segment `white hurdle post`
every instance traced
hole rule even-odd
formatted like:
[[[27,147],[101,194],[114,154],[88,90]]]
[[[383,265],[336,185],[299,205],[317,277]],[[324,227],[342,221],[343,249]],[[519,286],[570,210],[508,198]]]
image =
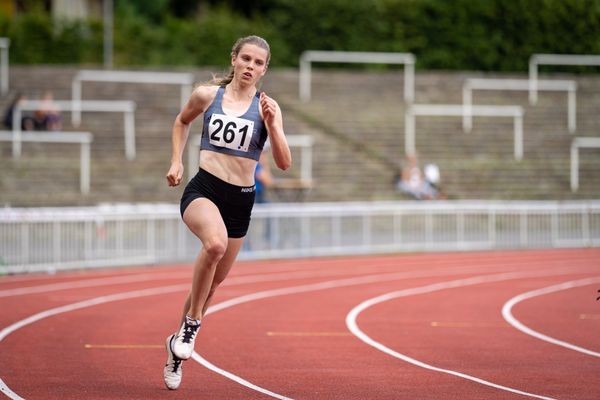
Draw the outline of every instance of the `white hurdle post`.
[[[299,94],[302,102],[308,102],[311,97],[311,63],[316,62],[359,63],[386,64],[404,64],[404,102],[411,104],[414,100],[414,72],[415,56],[410,53],[365,52],[329,51],[320,51],[310,50],[302,53],[300,60],[299,83]]]
[[[518,106],[495,106],[485,105],[471,106],[468,112],[463,105],[439,104],[414,104],[408,106],[405,111],[405,150],[406,154],[412,154],[416,151],[415,138],[415,116],[451,116],[464,117],[467,112],[475,116],[504,117],[512,117],[514,120],[514,153],[515,159],[520,160],[523,158],[523,118],[524,112],[522,107]]]
[[[80,70],[72,80],[72,100],[76,102],[81,101],[82,95],[82,91],[81,86],[83,81],[94,82],[129,83],[162,84],[180,85],[180,101],[181,109],[185,105],[191,93],[194,80],[193,74],[189,73],[156,72],[148,71],[126,71],[104,70]],[[80,112],[75,109],[72,117],[74,126],[79,126],[81,119]]]
[[[537,104],[538,78],[538,65],[562,65],[573,66],[577,65],[584,66],[600,66],[600,55],[585,55],[563,54],[534,54],[530,57],[529,64],[529,98],[530,104]]]
[[[52,143],[67,143],[80,144],[80,190],[82,194],[88,194],[90,190],[90,170],[91,158],[90,154],[91,150],[90,146],[93,140],[93,135],[89,132],[58,132],[54,131],[34,132],[22,132],[19,129],[17,142],[20,156],[21,142]],[[0,141],[13,141],[13,147],[15,143],[15,131],[0,131]]]
[[[579,189],[579,148],[600,148],[600,138],[596,137],[577,137],[572,140],[570,151],[571,155],[570,160],[570,177],[571,189],[574,193]]]
[[[530,90],[530,81],[521,79],[498,79],[476,78],[469,78],[464,81],[463,86],[463,104],[465,108],[465,113],[463,117],[463,130],[469,133],[472,129],[472,116],[470,111],[473,103],[473,92],[476,90],[489,90],[526,91]],[[539,80],[537,83],[537,89],[547,91],[564,91],[568,93],[567,109],[568,113],[568,128],[570,133],[574,133],[576,129],[576,97],[577,83],[572,80]]]
[[[126,100],[56,100],[52,103],[62,110],[70,110],[73,118],[80,121],[80,112],[122,112],[124,115],[124,134],[125,152],[127,160],[132,160],[136,158],[135,137],[135,114],[136,106],[135,102]],[[16,142],[13,146],[13,156],[20,157],[20,145],[18,141],[20,125],[15,122],[21,120],[21,110],[34,111],[44,104],[40,101],[26,101],[19,105],[13,117],[13,131],[15,131],[15,138]]]

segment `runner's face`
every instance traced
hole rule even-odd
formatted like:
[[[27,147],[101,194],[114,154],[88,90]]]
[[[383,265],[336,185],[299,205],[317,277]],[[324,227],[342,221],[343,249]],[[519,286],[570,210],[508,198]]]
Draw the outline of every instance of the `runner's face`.
[[[232,56],[232,64],[234,68],[234,76],[241,81],[251,84],[255,84],[266,72],[267,68],[267,64],[268,52],[264,49],[255,45],[249,44],[243,45],[238,54]]]

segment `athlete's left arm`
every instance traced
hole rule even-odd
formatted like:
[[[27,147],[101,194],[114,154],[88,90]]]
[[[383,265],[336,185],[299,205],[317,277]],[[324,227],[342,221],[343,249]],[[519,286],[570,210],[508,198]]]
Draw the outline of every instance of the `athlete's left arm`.
[[[277,167],[282,170],[286,170],[290,167],[292,162],[291,153],[285,135],[283,128],[283,121],[281,109],[275,100],[271,98],[262,92],[260,96],[260,103],[263,119],[268,132],[273,157]]]

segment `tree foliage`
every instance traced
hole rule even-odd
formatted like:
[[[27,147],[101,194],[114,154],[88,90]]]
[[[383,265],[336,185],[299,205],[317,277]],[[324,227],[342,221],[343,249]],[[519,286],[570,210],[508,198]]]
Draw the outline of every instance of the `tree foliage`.
[[[265,37],[272,46],[272,66],[297,66],[300,54],[306,50],[324,50],[410,52],[417,56],[417,68],[459,70],[524,71],[532,53],[600,54],[600,0],[357,0],[258,0],[250,2],[246,0],[115,0],[114,61],[117,66],[228,66],[229,50],[238,37],[254,33]],[[0,15],[0,35],[11,38],[10,58],[12,63],[59,63],[63,64],[102,63],[102,21],[55,20],[41,7],[32,7],[28,11],[11,18]]]

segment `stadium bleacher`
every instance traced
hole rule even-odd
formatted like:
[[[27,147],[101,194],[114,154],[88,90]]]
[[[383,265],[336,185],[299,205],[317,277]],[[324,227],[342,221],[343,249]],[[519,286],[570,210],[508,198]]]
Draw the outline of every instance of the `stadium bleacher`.
[[[597,75],[541,74],[544,79],[568,79],[577,81],[577,130],[569,134],[566,108],[567,94],[558,92],[539,92],[537,105],[529,105],[527,92],[500,91],[478,92],[473,96],[473,104],[518,105],[524,108],[524,156],[522,161],[515,160],[513,153],[513,122],[509,119],[474,117],[472,133],[463,133],[461,117],[418,117],[416,124],[416,146],[421,163],[434,162],[441,168],[443,186],[450,199],[552,199],[556,200],[597,198],[600,194],[600,149],[584,149],[580,150],[579,189],[573,193],[570,184],[570,146],[574,137],[599,137],[600,79]],[[10,141],[0,143],[0,204],[14,206],[54,206],[89,205],[105,202],[177,202],[182,188],[171,189],[163,182],[170,156],[170,127],[180,105],[180,91],[173,87],[143,83],[119,83],[89,82],[83,87],[83,98],[99,100],[130,100],[136,103],[136,159],[125,159],[122,115],[106,113],[84,112],[81,127],[71,127],[69,112],[63,111],[63,129],[93,132],[90,194],[82,195],[79,189],[79,152],[71,146],[32,144],[24,144],[22,158],[13,159]],[[399,71],[323,70],[313,70],[311,102],[302,103],[298,95],[298,73],[294,70],[270,70],[262,87],[279,102],[283,110],[286,133],[313,136],[313,187],[301,197],[306,201],[389,200],[405,198],[393,187],[393,179],[404,155],[405,107],[403,96],[403,74]],[[13,94],[19,91],[33,98],[50,89],[57,100],[70,100],[71,82],[79,69],[47,66],[13,66],[10,71],[11,92],[0,100],[0,106],[5,109]],[[500,78],[527,79],[526,74],[487,74],[476,72],[417,72],[415,79],[415,103],[432,104],[462,104],[462,85],[467,78]],[[191,70],[198,83],[210,79],[213,69]],[[299,170],[293,169],[287,176],[299,176]],[[194,125],[192,132],[198,133],[201,125]]]

